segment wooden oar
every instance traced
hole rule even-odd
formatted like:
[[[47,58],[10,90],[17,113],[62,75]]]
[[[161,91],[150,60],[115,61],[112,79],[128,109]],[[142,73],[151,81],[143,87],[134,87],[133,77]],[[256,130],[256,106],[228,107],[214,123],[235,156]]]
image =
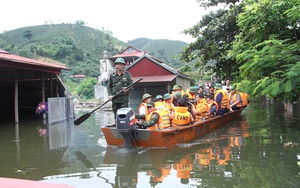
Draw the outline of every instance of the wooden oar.
[[[75,125],[79,125],[91,116],[92,113],[99,109],[110,101],[111,100],[108,100],[106,101],[98,107],[92,111],[83,115],[74,121],[74,123]],[[142,77],[140,78],[139,79],[128,86],[124,88],[114,95],[112,98],[114,98],[120,94],[125,90],[130,88],[135,84],[142,80],[144,78]]]

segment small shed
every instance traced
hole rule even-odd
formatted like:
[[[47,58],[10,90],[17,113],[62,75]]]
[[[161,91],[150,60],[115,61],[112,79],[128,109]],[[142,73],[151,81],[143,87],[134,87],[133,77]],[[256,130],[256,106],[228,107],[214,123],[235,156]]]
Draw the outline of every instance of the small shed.
[[[19,121],[19,117],[26,118],[35,114],[35,109],[41,101],[46,101],[47,98],[54,97],[65,97],[65,87],[62,82],[61,77],[61,70],[70,70],[65,65],[58,63],[49,63],[28,58],[12,54],[4,50],[0,50],[0,101],[1,105],[0,112],[0,121],[4,119],[14,120],[17,124]]]
[[[190,87],[190,78],[184,75],[177,70],[157,60],[148,54],[144,54],[134,62],[125,69],[132,74],[134,81],[139,79],[140,77],[144,77],[134,88],[134,89],[130,94],[130,106],[137,112],[138,107],[142,101],[143,94],[148,93],[154,97],[157,95],[162,95],[162,96],[166,93],[171,93],[172,88],[175,84],[181,86],[184,90]]]

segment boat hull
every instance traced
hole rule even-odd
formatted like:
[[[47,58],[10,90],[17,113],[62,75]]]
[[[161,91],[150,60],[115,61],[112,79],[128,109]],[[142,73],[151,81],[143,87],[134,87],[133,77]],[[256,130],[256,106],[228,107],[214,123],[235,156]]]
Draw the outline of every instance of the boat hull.
[[[203,121],[195,122],[194,124],[185,126],[171,126],[170,128],[158,130],[138,129],[137,134],[133,140],[133,146],[140,147],[169,147],[181,143],[185,143],[190,141],[202,135],[212,131],[219,127],[220,127],[234,120],[239,118],[241,116],[242,108],[241,110],[230,112],[224,115],[220,116],[213,117]],[[107,144],[110,145],[119,146],[124,144],[124,140],[117,130],[116,126],[106,126],[101,128],[106,140]]]

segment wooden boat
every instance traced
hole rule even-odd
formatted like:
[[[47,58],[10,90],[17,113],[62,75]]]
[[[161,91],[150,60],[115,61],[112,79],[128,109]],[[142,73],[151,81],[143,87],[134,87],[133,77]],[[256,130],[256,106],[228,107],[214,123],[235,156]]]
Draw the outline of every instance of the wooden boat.
[[[117,126],[106,126],[101,128],[106,140],[108,145],[120,146],[124,144],[126,148],[135,147],[169,147],[181,143],[185,143],[190,141],[217,128],[226,124],[240,117],[243,109],[232,112],[227,113],[223,115],[213,117],[203,121],[198,121],[193,124],[185,126],[172,126],[168,128],[164,129],[157,130],[139,129],[134,128],[134,125],[128,125],[128,132],[124,126],[125,125],[120,125],[120,121],[125,124],[129,124],[130,122],[126,123],[126,116],[130,116],[131,118],[133,114],[128,113],[129,108],[124,110],[126,115],[122,115],[123,119],[121,118],[118,124],[118,117],[117,120]],[[128,117],[127,117],[128,121],[130,121]],[[126,143],[130,141],[132,143]]]

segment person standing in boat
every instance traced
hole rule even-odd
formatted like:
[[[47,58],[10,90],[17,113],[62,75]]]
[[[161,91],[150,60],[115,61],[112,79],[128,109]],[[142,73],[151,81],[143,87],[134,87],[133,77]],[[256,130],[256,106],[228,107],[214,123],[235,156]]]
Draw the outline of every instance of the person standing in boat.
[[[220,83],[216,83],[215,88],[216,90],[214,95],[214,99],[218,105],[218,110],[216,114],[217,115],[222,115],[228,112],[229,112],[230,107],[229,104],[229,97],[227,93],[228,92],[223,89],[221,84]]]
[[[122,58],[117,58],[114,63],[115,69],[116,67],[116,72],[112,73],[110,76],[107,89],[108,91],[109,98],[112,102],[112,109],[115,116],[116,116],[117,110],[121,108],[128,107],[129,97],[129,89],[123,89],[133,83],[132,77],[130,73],[129,72],[124,70],[124,68],[126,64],[124,59]],[[113,97],[113,96],[121,90],[123,90],[123,92],[117,96]]]

